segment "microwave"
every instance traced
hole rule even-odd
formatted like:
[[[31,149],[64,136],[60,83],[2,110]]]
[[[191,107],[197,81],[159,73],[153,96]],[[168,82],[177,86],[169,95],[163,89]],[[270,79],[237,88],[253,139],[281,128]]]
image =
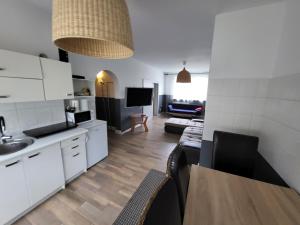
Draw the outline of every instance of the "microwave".
[[[91,120],[91,112],[89,111],[84,111],[82,112],[67,112],[66,114],[68,123],[69,122],[71,122],[76,124],[89,121]]]

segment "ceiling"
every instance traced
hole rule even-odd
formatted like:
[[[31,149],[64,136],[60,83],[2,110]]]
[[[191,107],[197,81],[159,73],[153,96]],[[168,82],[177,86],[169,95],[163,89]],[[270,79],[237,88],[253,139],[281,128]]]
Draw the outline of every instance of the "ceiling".
[[[178,72],[182,67],[182,61],[186,60],[188,69],[192,72],[205,72],[209,71],[211,48],[214,26],[214,19],[216,15],[221,12],[229,11],[277,1],[280,0],[150,0],[126,0],[129,8],[133,28],[135,49],[136,51],[134,58],[158,68],[164,72]],[[43,10],[51,13],[51,0],[26,0]]]

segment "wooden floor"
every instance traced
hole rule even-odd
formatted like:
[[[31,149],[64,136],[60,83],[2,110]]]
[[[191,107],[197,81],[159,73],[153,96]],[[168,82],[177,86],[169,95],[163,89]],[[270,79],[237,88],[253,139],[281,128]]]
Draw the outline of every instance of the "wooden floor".
[[[109,134],[109,156],[105,160],[93,167],[85,174],[81,176],[66,187],[66,189],[60,192],[41,205],[16,223],[18,225],[63,225],[111,225],[143,179],[151,168],[165,171],[168,156],[175,146],[179,139],[179,135],[167,134],[163,130],[165,118],[153,118],[149,123],[149,133],[144,133],[141,127],[136,129],[134,134],[128,133],[123,135]]]

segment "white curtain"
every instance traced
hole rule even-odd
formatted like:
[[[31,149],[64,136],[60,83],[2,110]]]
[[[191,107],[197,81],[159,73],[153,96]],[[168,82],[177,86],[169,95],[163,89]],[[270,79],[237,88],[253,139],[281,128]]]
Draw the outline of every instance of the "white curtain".
[[[192,82],[190,83],[176,83],[176,80],[177,76],[175,75],[167,75],[165,79],[166,94],[173,95],[173,98],[179,100],[194,100],[205,101],[207,100],[208,78],[208,74],[206,75],[207,74],[195,75],[196,74],[192,75]]]

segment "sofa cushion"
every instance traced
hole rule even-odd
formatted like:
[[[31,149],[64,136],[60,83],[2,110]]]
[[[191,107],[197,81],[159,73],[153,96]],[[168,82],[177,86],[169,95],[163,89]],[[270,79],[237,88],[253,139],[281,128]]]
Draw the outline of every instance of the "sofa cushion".
[[[202,127],[201,127],[187,127],[185,128],[183,133],[186,134],[201,135],[202,137],[203,129]]]
[[[171,118],[169,119],[165,122],[166,127],[167,126],[171,126],[184,128],[189,127],[203,127],[203,124],[198,122],[190,121],[192,120],[177,118]]]

